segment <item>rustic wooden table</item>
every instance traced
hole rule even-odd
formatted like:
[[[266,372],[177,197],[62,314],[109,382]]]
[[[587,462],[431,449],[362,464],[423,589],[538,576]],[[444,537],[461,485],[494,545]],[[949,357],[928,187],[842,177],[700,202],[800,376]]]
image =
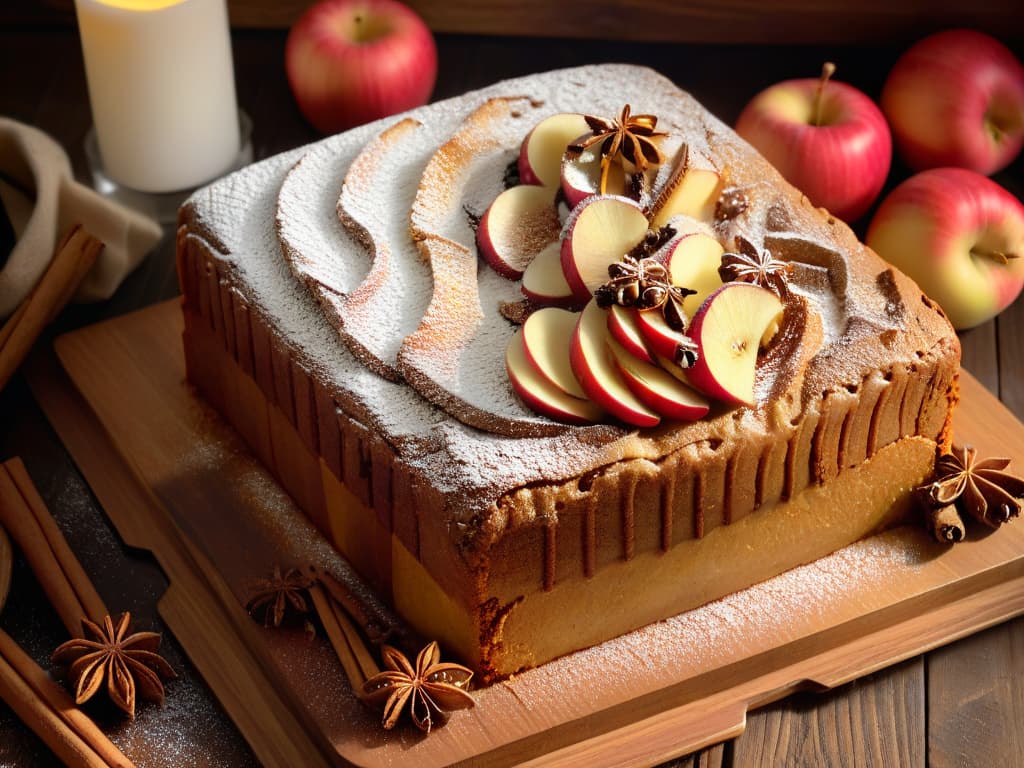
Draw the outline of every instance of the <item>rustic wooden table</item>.
[[[743,736],[671,763],[675,766],[897,765],[902,766],[1024,766],[1024,618],[1019,618],[827,693],[796,695],[750,714]],[[562,66],[601,61],[630,61],[651,65],[674,79],[728,123],[734,120],[743,104],[761,87],[788,77],[814,75],[826,57],[839,63],[838,76],[875,95],[901,47],[793,47],[645,44],[440,35],[440,74],[435,97],[442,98],[507,77]],[[156,607],[166,583],[149,555],[127,549],[113,532],[84,481],[34,401],[23,379],[18,376],[0,395],[0,460],[20,455],[109,606],[131,610],[140,627],[162,629]],[[80,178],[88,176],[82,148],[90,117],[78,38],[73,26],[7,25],[0,32],[0,113],[39,126],[67,148]],[[148,708],[131,724],[97,713],[117,742],[141,766],[250,766],[258,763],[172,637],[165,634],[165,651],[180,674],[163,709]],[[283,74],[283,32],[240,31],[235,33],[234,50],[240,104],[255,120],[254,149],[258,159],[318,138],[297,113]],[[963,334],[964,366],[1024,419],[1024,298],[995,320]],[[54,330],[66,330],[177,295],[172,238],[168,236],[111,300],[97,306],[70,308]],[[64,632],[24,563],[16,562],[12,595],[0,623],[42,663]],[[58,763],[0,702],[0,766],[50,766]],[[1020,160],[997,180],[1024,198],[1024,160]],[[905,178],[907,170],[896,165],[892,179]]]

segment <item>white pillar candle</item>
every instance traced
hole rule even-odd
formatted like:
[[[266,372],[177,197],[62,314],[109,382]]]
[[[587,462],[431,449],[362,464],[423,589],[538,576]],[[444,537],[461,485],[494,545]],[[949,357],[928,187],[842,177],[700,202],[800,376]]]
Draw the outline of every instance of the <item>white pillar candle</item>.
[[[195,187],[227,171],[239,150],[239,129],[226,0],[75,0],[97,142],[106,174],[122,185],[146,192],[168,192]]]

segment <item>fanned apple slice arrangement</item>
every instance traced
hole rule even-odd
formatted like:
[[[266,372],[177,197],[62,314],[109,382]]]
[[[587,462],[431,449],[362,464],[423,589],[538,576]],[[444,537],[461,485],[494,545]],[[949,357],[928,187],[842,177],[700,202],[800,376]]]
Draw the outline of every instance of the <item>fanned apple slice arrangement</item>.
[[[524,138],[517,161],[521,184],[508,188],[494,200],[477,229],[477,243],[481,256],[499,275],[522,281],[522,293],[535,308],[507,345],[506,366],[513,389],[538,414],[574,425],[612,419],[637,427],[656,427],[663,419],[696,420],[708,413],[711,399],[730,405],[756,406],[755,383],[759,352],[771,344],[783,317],[790,267],[738,235],[735,253],[727,253],[711,225],[723,193],[734,196],[717,170],[695,166],[684,143],[666,169],[654,115],[633,115],[627,105],[616,120],[579,114],[556,114],[541,121]],[[559,233],[554,226],[560,201],[571,209]]]

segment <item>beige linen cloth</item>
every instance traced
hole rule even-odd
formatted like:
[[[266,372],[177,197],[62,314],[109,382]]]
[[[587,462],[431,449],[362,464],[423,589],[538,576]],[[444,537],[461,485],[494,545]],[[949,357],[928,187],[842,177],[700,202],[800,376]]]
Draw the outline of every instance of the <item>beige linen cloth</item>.
[[[0,116],[0,197],[14,230],[16,243],[0,272],[0,319],[10,315],[28,294],[47,268],[59,239],[72,223],[79,223],[105,245],[94,267],[82,282],[74,298],[79,301],[98,301],[109,297],[125,277],[159,241],[162,232],[157,222],[109,200],[74,180],[69,159],[62,147],[46,134],[33,127]]]

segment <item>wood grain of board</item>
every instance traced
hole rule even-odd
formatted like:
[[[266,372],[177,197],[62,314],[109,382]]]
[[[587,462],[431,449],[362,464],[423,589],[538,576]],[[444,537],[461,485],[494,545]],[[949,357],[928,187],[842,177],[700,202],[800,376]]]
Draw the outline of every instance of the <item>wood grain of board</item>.
[[[245,477],[247,487],[261,471],[230,431],[185,385],[179,339],[181,320],[177,302],[170,302],[75,332],[57,341],[58,353],[74,386],[61,392],[58,376],[32,381],[36,394],[117,526],[132,518],[126,539],[152,548],[173,583],[162,612],[266,765],[295,765],[295,754],[316,754],[326,762],[388,765],[400,754],[423,765],[470,761],[475,765],[649,765],[734,737],[742,731],[749,712],[798,691],[830,689],[1024,612],[1024,529],[1009,527],[980,541],[942,552],[917,530],[897,529],[893,541],[930,554],[891,575],[893,586],[862,593],[852,590],[831,609],[801,616],[802,605],[763,593],[788,617],[785,641],[749,623],[697,663],[656,655],[645,662],[675,672],[642,685],[628,679],[604,685],[601,696],[582,702],[582,691],[561,675],[571,669],[572,656],[477,693],[479,705],[424,742],[384,739],[345,690],[342,676],[335,672],[329,711],[316,691],[327,683],[321,670],[314,690],[294,671],[308,660],[295,657],[293,644],[253,627],[240,608],[240,578],[259,574],[277,542],[260,541],[260,505],[274,493],[270,478],[261,478],[258,498],[250,486],[240,501],[230,477]],[[834,700],[834,711],[822,718],[828,729],[809,722],[811,736],[827,739],[828,754],[848,747],[868,759],[894,752],[916,765],[922,748],[900,736],[914,725],[901,720],[919,690],[913,664],[890,673],[892,684],[859,700],[856,685]],[[1024,428],[972,378],[966,376],[959,428],[985,452],[1000,443],[1024,461]],[[142,508],[123,508],[124,487],[135,482]],[[218,528],[237,530],[248,521],[249,535],[242,539],[214,535]],[[265,716],[284,734],[269,747]],[[276,706],[261,716],[259,700],[273,692]],[[101,459],[95,448],[97,434],[113,454]],[[523,704],[540,696],[546,704],[541,711]],[[273,515],[299,515],[290,505]],[[806,747],[796,744],[791,754],[799,759]],[[713,749],[696,759],[715,762]],[[704,614],[697,621],[715,621],[714,614]],[[894,721],[878,732],[878,720]],[[305,656],[322,653],[312,646]]]

